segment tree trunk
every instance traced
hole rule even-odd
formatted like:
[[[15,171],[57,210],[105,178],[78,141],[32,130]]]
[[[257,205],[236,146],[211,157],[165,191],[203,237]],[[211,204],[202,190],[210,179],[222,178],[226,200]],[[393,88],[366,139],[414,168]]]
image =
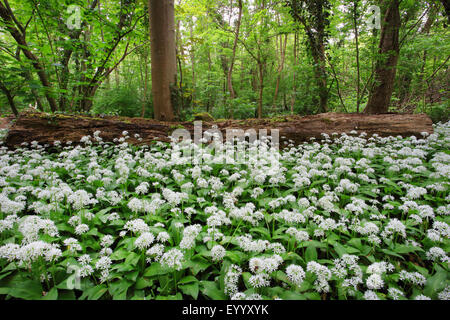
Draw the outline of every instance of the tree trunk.
[[[243,5],[242,0],[238,0],[238,5],[239,9],[238,18],[236,26],[235,36],[230,64],[228,71],[227,76],[228,89],[230,93],[230,99],[233,99],[232,100],[236,98],[236,94],[232,83],[232,75],[235,62],[236,51],[239,38],[242,15],[242,13]],[[230,111],[230,116],[232,120],[233,118],[233,110],[231,106]]]
[[[294,57],[293,76],[293,91],[291,99],[291,113],[293,116],[294,112],[294,108],[296,100],[296,93],[297,89],[296,82],[296,78],[297,58],[297,52],[298,36],[297,31],[294,35],[294,51],[293,53]]]
[[[176,83],[176,71],[177,69],[176,62],[174,0],[161,1],[159,0],[149,0],[151,40],[151,48],[152,82],[153,102],[156,120],[174,121],[174,107],[172,103],[172,88]]]
[[[142,108],[141,113],[141,117],[144,118],[146,110],[145,110],[148,100],[148,56],[147,49],[143,49],[145,50],[144,59],[144,96]]]
[[[370,93],[369,100],[365,109],[364,112],[370,114],[376,114],[387,113],[389,109],[391,98],[393,93],[396,70],[400,50],[399,45],[399,32],[401,21],[399,7],[399,0],[385,1],[386,5],[383,24],[382,25],[379,48],[379,53],[381,57],[377,62],[375,70],[375,82]]]
[[[263,108],[263,100],[264,80],[264,67],[262,62],[260,61],[258,62],[259,82],[259,91],[258,106],[257,113],[258,119],[261,119],[262,118]]]
[[[450,24],[450,1],[448,0],[440,0],[442,4],[443,5],[448,19],[448,23]]]
[[[358,12],[358,8],[359,0],[354,0],[353,7],[353,16],[354,28],[355,38],[356,52],[357,74],[357,101],[356,99],[357,107],[357,113],[361,112],[360,111],[360,95],[361,87],[360,89],[361,84],[360,67],[360,63],[359,44],[359,40],[358,19],[359,17]]]
[[[275,111],[276,107],[277,101],[281,79],[282,73],[284,69],[285,58],[287,42],[288,34],[285,34],[284,40],[284,44],[282,44],[282,40],[281,39],[280,56],[280,64],[278,70],[278,75],[277,77],[275,90],[273,102],[273,108]]]
[[[12,94],[8,88],[0,81],[0,89],[6,96],[9,104],[13,113],[16,117],[18,116],[18,112],[16,107],[15,105],[14,98]]]
[[[196,61],[194,45],[194,42],[193,27],[191,23],[189,27],[190,33],[191,43],[190,50],[190,54],[192,70],[192,102],[195,103],[196,97]]]

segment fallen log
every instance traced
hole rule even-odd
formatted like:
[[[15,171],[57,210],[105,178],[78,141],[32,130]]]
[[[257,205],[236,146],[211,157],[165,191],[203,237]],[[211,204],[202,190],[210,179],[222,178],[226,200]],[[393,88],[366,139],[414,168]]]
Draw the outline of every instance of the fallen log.
[[[98,117],[37,113],[23,113],[12,123],[4,143],[8,148],[17,148],[24,142],[36,141],[42,145],[52,145],[56,140],[64,144],[70,141],[74,144],[79,143],[81,138],[88,135],[93,136],[95,131],[101,131],[100,135],[104,141],[110,142],[121,137],[123,131],[128,131],[130,138],[126,142],[137,145],[144,145],[156,140],[163,141],[170,141],[169,137],[174,130],[181,128],[186,129],[193,137],[194,127],[194,122],[162,122],[149,119],[117,117]],[[312,138],[321,139],[324,132],[330,136],[334,133],[349,133],[355,130],[358,134],[364,132],[369,136],[376,134],[380,136],[412,136],[421,137],[423,132],[433,133],[432,120],[425,114],[393,114],[373,115],[326,113],[302,117],[298,116],[279,117],[272,119],[259,119],[218,121],[202,122],[202,128],[203,132],[215,126],[225,135],[226,130],[232,128],[245,130],[252,129],[267,129],[270,136],[272,129],[279,129],[281,147],[290,140],[295,144],[299,144]],[[139,135],[141,139],[136,138],[135,134]]]

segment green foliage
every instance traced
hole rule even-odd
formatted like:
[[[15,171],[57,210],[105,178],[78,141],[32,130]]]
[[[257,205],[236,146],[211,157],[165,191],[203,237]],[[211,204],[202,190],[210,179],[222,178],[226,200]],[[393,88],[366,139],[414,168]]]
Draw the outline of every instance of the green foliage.
[[[436,104],[426,108],[426,111],[434,123],[439,123],[437,122],[445,123],[450,120],[450,100],[446,99],[442,104]]]
[[[107,91],[102,91],[100,95],[97,96],[92,110],[92,114],[96,114],[115,115],[129,117],[139,117],[141,112],[142,104],[139,98],[138,88],[131,86],[119,86],[121,87],[111,89]],[[148,103],[146,105],[147,115],[151,113],[152,106]]]

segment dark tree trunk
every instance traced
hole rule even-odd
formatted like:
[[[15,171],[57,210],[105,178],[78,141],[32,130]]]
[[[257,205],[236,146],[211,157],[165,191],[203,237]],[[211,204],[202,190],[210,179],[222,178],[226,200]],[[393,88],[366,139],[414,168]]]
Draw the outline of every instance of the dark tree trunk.
[[[375,70],[375,81],[371,90],[368,102],[364,112],[370,114],[379,114],[388,112],[394,87],[394,82],[396,73],[396,69],[399,56],[399,32],[401,21],[399,7],[399,0],[384,1],[385,7],[379,47],[379,53],[380,57],[377,62]]]
[[[10,90],[0,81],[0,89],[6,96],[9,104],[13,113],[17,118],[18,115],[18,111],[15,105],[14,98]]]
[[[174,107],[172,101],[172,93],[173,89],[176,85],[176,76],[177,72],[176,57],[174,2],[173,0],[162,1],[158,0],[149,0],[151,44],[152,87],[155,116],[157,120],[174,121]]]
[[[232,78],[233,70],[235,62],[236,51],[239,38],[240,30],[242,15],[243,5],[242,0],[238,0],[239,13],[236,27],[235,36],[230,64],[228,71],[227,76],[228,89],[230,93],[230,99],[233,99],[232,100],[236,98],[236,93],[233,87]],[[232,120],[233,118],[233,110],[231,106],[230,111],[230,116]]]

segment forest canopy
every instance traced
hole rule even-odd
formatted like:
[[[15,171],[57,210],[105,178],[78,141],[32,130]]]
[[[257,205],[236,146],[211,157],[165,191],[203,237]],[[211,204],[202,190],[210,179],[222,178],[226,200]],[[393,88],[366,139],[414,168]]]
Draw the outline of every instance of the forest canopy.
[[[333,111],[337,112],[400,113],[427,112],[435,122],[449,120],[449,104],[448,100],[450,43],[448,1],[360,1],[316,0],[312,1],[290,0],[176,0],[173,6],[173,20],[168,26],[173,32],[174,59],[169,59],[175,76],[170,88],[173,119],[191,121],[196,113],[209,112],[215,119],[267,117],[289,114],[305,115]],[[152,82],[161,83],[160,77],[167,73],[158,73],[154,68],[161,65],[152,54],[152,41],[172,41],[155,32],[156,37],[151,38],[152,1],[124,0],[1,0],[0,5],[0,114],[18,113],[31,107],[42,111],[129,116],[158,117]]]

